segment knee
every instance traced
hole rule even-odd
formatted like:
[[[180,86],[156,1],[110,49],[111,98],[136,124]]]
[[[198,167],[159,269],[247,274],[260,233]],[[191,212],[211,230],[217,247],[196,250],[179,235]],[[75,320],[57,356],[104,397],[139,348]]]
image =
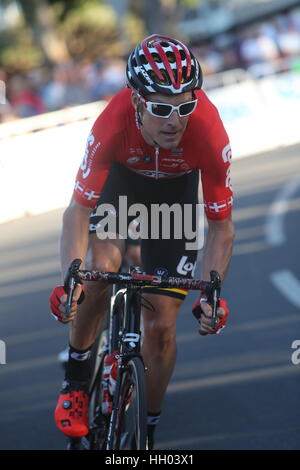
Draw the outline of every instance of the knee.
[[[112,258],[105,255],[92,255],[86,262],[86,269],[89,270],[95,270],[105,272],[118,272],[119,269],[121,264],[121,259],[117,257]]]
[[[104,256],[93,256],[86,260],[85,270],[86,269],[91,271],[95,270],[103,272],[116,272],[119,270],[120,264],[118,260],[114,259]],[[100,298],[102,302],[106,299],[107,302],[108,300],[110,289],[110,285],[106,283],[102,282],[92,281],[85,281],[85,292],[89,298],[93,299],[97,302]]]
[[[154,312],[147,309],[143,309],[144,340],[152,351],[158,356],[163,355],[169,350],[174,350],[176,347],[176,322],[182,301],[174,298],[152,294],[144,295],[154,308]]]
[[[150,323],[144,323],[144,339],[148,344],[151,350],[157,356],[164,356],[169,350],[173,350],[174,347],[176,347],[176,328],[174,324],[169,324],[169,323],[157,320]]]

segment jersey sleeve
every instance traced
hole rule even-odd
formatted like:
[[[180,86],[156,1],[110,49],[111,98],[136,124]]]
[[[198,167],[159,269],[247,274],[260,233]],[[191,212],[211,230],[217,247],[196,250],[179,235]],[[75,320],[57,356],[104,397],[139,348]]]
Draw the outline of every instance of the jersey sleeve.
[[[74,188],[73,197],[78,203],[84,206],[93,208],[97,204],[111,167],[112,163],[116,157],[117,151],[121,144],[121,133],[118,129],[118,125],[114,126],[112,121],[114,113],[108,104],[105,109],[96,120],[88,137],[83,160],[78,171]]]
[[[204,166],[201,170],[201,175],[205,213],[208,219],[215,220],[223,220],[229,217],[231,213],[233,202],[233,191],[231,179],[231,162],[232,154],[229,139],[220,117],[218,117],[208,137],[207,147],[207,153]]]

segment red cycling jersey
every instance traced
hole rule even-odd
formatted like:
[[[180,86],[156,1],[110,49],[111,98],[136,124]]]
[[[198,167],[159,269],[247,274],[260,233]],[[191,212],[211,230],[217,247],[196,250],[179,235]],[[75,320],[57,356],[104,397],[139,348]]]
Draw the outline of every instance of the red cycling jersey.
[[[109,103],[96,120],[87,140],[85,155],[77,175],[73,196],[76,201],[84,206],[93,208],[97,203],[109,172],[113,161],[118,161],[134,172],[152,178],[172,178],[180,176],[198,168],[201,172],[201,177],[204,203],[206,214],[209,219],[220,220],[227,218],[230,214],[233,200],[230,173],[231,151],[228,137],[216,108],[210,101],[203,90],[196,90],[195,94],[198,99],[198,104],[195,111],[191,114],[184,134],[177,148],[167,150],[152,146],[146,143],[138,127],[136,113],[131,103],[131,90],[127,88],[118,93]]]

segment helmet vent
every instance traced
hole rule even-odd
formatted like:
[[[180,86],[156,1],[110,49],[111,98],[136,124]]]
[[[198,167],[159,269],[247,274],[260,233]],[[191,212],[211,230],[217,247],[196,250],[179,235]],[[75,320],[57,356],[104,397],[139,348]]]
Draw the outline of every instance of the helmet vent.
[[[156,62],[160,62],[158,63],[162,62],[160,57],[159,54],[155,53],[152,53],[152,56],[155,61]]]
[[[172,63],[174,63],[176,60],[174,54],[170,52],[166,52],[168,53],[166,54],[169,62]]]

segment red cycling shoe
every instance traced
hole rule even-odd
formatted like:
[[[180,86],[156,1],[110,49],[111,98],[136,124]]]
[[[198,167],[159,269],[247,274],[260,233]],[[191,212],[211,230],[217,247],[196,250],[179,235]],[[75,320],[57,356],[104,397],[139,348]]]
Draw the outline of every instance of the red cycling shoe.
[[[89,397],[87,391],[87,382],[64,381],[63,385],[55,411],[55,422],[59,430],[69,437],[82,437],[88,434],[89,429],[88,414]]]

